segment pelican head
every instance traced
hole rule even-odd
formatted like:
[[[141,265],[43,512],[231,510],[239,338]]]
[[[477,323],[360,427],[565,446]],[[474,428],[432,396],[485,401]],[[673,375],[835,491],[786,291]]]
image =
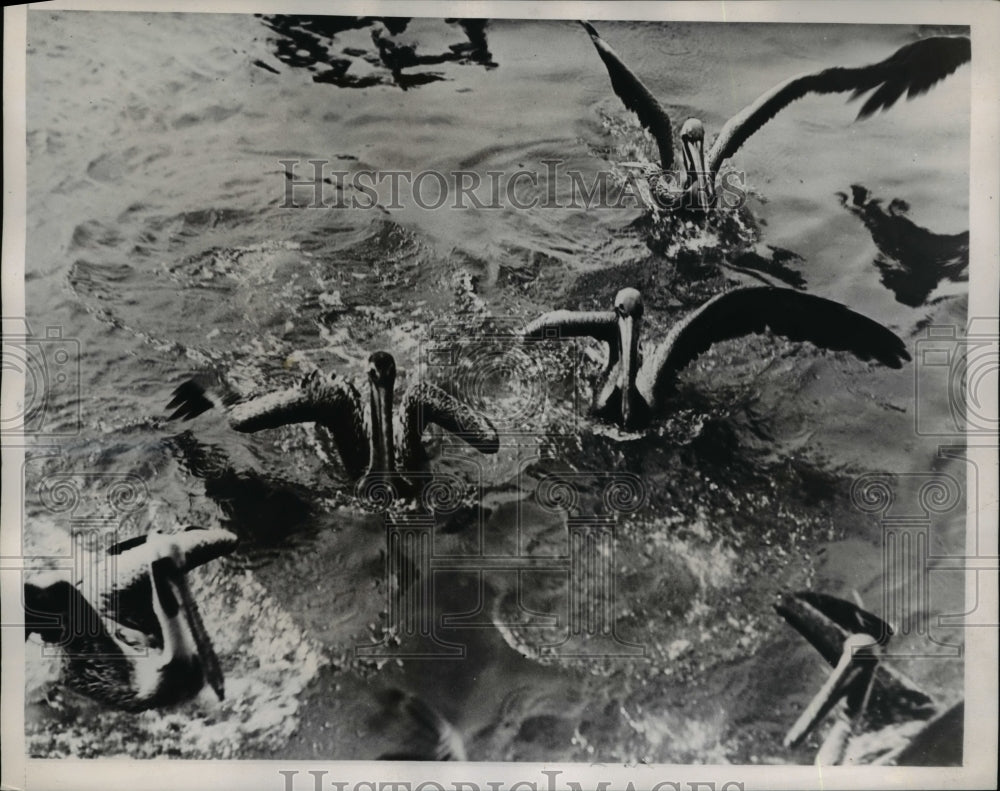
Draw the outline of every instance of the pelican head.
[[[371,430],[370,434],[371,452],[371,459],[375,468],[390,472],[395,471],[395,456],[393,438],[392,412],[393,406],[393,391],[396,375],[396,367],[394,359],[388,352],[379,351],[372,354],[369,358],[368,378],[371,385]]]
[[[705,132],[703,123],[698,118],[688,118],[682,126],[680,132],[682,153],[685,169],[685,188],[694,191],[698,207],[706,208],[714,202],[714,187],[711,176],[707,171],[704,152]]]
[[[633,421],[639,418],[636,412],[634,401],[638,395],[635,382],[638,371],[638,346],[641,320],[643,313],[643,304],[640,292],[633,288],[623,288],[617,294],[614,301],[614,308],[618,318],[621,360],[618,385],[621,396],[622,423],[625,428],[632,428]]]

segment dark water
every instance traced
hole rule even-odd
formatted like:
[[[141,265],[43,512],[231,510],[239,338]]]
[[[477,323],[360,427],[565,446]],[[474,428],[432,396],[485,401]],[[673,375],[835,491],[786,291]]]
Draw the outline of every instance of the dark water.
[[[716,234],[694,225],[656,229],[640,208],[424,209],[412,198],[370,209],[286,208],[285,161],[327,160],[327,170],[546,172],[548,160],[587,179],[656,151],[610,92],[606,74],[584,32],[574,23],[495,21],[484,27],[414,19],[403,32],[372,35],[375,23],[192,14],[109,14],[31,11],[28,26],[28,231],[26,297],[32,329],[58,325],[80,348],[80,392],[53,392],[44,411],[61,453],[27,461],[27,545],[48,555],[71,525],[33,494],[51,473],[75,474],[88,504],[101,498],[102,474],[137,475],[147,493],[131,512],[130,529],[187,524],[224,525],[242,537],[238,553],[191,576],[227,678],[226,701],[204,696],[170,712],[124,717],[64,695],[58,709],[29,689],[29,748],[32,755],[371,758],[393,749],[396,735],[377,720],[381,692],[397,686],[427,698],[462,731],[472,760],[719,762],[804,762],[816,745],[785,751],[780,740],[824,675],[816,655],[770,609],[777,589],[810,587],[880,607],[884,590],[880,528],[850,503],[851,481],[864,472],[965,474],[963,464],[937,459],[935,442],[915,434],[914,367],[893,371],[767,336],[722,343],[685,372],[671,414],[645,436],[623,435],[586,418],[588,344],[548,347],[532,357],[510,349],[502,332],[551,307],[604,307],[624,284],[644,290],[649,338],[730,283],[785,282],[845,303],[893,328],[911,347],[927,324],[966,324],[970,82],[967,67],[921,98],[859,124],[841,97],[805,98],[770,122],[731,162],[746,173],[747,206]],[[466,508],[435,526],[435,553],[549,559],[567,554],[567,517],[600,512],[600,474],[632,475],[642,483],[642,504],[614,520],[615,619],[621,644],[643,646],[644,657],[569,658],[537,647],[560,636],[543,618],[563,610],[571,584],[552,570],[435,571],[435,616],[442,641],[465,646],[464,658],[367,657],[354,650],[384,637],[387,604],[399,581],[386,580],[384,517],[361,509],[321,455],[309,425],[239,436],[209,414],[186,426],[165,420],[171,390],[194,372],[213,372],[244,392],[286,386],[315,367],[357,377],[376,348],[392,351],[406,382],[420,374],[460,392],[521,438],[488,460],[439,436],[430,444],[437,471],[481,486],[481,508]],[[603,23],[600,31],[679,119],[696,112],[712,135],[730,115],[780,79],[828,65],[873,63],[926,31],[907,27]],[[962,696],[962,663],[922,661],[904,669],[945,705]],[[580,473],[576,507],[545,508],[538,489],[554,473]],[[961,610],[960,576],[941,575],[929,614]],[[949,409],[944,373],[923,383],[921,408],[940,418]],[[965,521],[959,516],[935,528],[940,554],[961,553]],[[425,364],[440,332],[462,341],[454,368]],[[535,188],[567,201],[566,178]]]

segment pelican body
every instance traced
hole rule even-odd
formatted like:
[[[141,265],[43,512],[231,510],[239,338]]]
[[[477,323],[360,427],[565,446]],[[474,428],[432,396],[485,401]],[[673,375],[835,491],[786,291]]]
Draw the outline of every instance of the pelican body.
[[[227,408],[230,427],[241,432],[252,432],[298,422],[314,422],[330,438],[346,472],[352,480],[360,480],[363,488],[365,480],[378,476],[400,477],[405,488],[416,488],[406,474],[425,469],[428,460],[420,440],[427,425],[433,423],[458,436],[483,454],[495,454],[499,448],[499,438],[492,423],[469,406],[429,382],[416,382],[403,391],[398,408],[394,410],[395,361],[389,353],[380,350],[370,356],[367,374],[369,397],[368,422],[360,394],[353,384],[333,373],[327,376],[314,372],[306,376],[298,386],[235,404]],[[178,387],[168,407],[176,410],[170,417],[191,419],[216,404],[201,385],[192,380]]]
[[[63,684],[106,705],[134,712],[180,703],[195,696],[208,681],[220,700],[225,696],[223,674],[184,575],[189,569],[232,550],[237,538],[227,531],[190,528],[182,532],[168,535],[157,531],[113,546],[104,554],[84,559],[84,572],[92,578],[75,580],[57,572],[47,573],[24,585],[26,636],[36,632],[45,643],[61,646],[64,652]]]
[[[841,764],[851,741],[860,739],[864,731],[873,732],[908,722],[930,720],[928,724],[897,750],[878,742],[869,746],[869,751],[881,752],[878,763],[914,763],[918,749],[942,755],[954,752],[955,731],[947,732],[942,723],[954,723],[954,709],[938,717],[936,703],[908,679],[883,661],[881,656],[893,633],[891,627],[881,619],[851,602],[821,593],[781,593],[775,610],[816,648],[833,670],[783,740],[786,747],[798,746],[814,728],[843,701],[834,722],[817,755],[817,764]],[[959,727],[958,744],[962,741]]]
[[[907,44],[884,61],[856,68],[834,67],[788,79],[767,91],[725,123],[706,154],[705,127],[698,118],[688,118],[681,127],[680,134],[683,165],[681,207],[708,208],[716,203],[715,180],[722,163],[734,155],[746,141],[787,105],[811,93],[822,94],[852,92],[852,99],[875,89],[858,114],[859,119],[892,107],[904,92],[911,98],[925,92],[971,59],[971,43],[967,36],[933,36]],[[657,143],[662,171],[674,170],[674,151],[671,121],[668,114],[649,90],[589,23],[582,22],[607,70],[615,93],[651,134]]]
[[[584,312],[563,310],[546,313],[526,326],[523,334],[529,338],[589,336],[608,344],[607,365],[602,373],[603,383],[595,390],[594,415],[630,430],[642,429],[663,411],[679,371],[716,342],[768,330],[794,340],[807,340],[822,348],[849,351],[864,360],[875,359],[891,368],[899,368],[910,357],[902,340],[888,329],[834,301],[787,288],[764,286],[739,288],[714,297],[675,324],[661,344],[640,349],[643,302],[638,289],[622,288],[615,297],[613,310]]]

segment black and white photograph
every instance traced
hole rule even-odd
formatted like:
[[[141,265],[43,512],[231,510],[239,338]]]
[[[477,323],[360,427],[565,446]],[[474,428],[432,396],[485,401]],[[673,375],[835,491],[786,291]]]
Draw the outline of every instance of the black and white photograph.
[[[995,787],[997,717],[998,181],[1000,6],[977,1],[949,4],[705,3],[38,3],[5,12],[3,331],[3,787],[359,789],[662,789]]]

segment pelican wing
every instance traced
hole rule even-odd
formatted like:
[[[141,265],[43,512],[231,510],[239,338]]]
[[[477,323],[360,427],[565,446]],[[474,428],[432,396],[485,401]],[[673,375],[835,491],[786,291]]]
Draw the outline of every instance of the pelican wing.
[[[964,699],[933,719],[904,746],[879,759],[876,764],[893,764],[901,766],[961,766],[963,761],[964,721]]]
[[[63,579],[49,579],[44,577],[34,582],[24,582],[23,597],[25,616],[25,638],[34,633],[39,635],[48,644],[67,645],[77,632],[87,633],[82,627],[93,625],[103,629],[103,622],[95,609],[72,583]],[[80,622],[71,624],[71,616]]]
[[[670,170],[673,166],[673,149],[671,123],[666,112],[652,94],[640,80],[624,63],[617,54],[600,36],[594,27],[587,22],[581,20],[608,72],[614,92],[622,101],[627,109],[635,113],[642,125],[652,134],[658,145],[661,167],[665,170]]]
[[[824,349],[849,351],[863,360],[874,359],[892,368],[900,368],[910,357],[902,340],[886,327],[834,301],[787,288],[763,286],[737,289],[714,297],[674,326],[663,343],[654,351],[648,364],[644,364],[637,381],[640,392],[654,405],[672,387],[676,373],[716,342],[770,330],[794,341],[808,341]]]
[[[855,68],[835,67],[789,79],[766,92],[727,122],[714,142],[707,159],[707,169],[714,174],[725,160],[732,156],[750,137],[786,106],[810,93],[821,94],[851,92],[854,99],[872,89],[878,88],[859,111],[858,119],[892,107],[905,91],[909,99],[924,92],[971,59],[971,42],[966,36],[937,36],[922,39],[904,46],[887,59],[877,63]]]
[[[253,432],[299,422],[319,422],[334,428],[345,421],[352,427],[361,411],[360,396],[352,384],[335,376],[324,377],[317,370],[303,379],[299,385],[282,391],[267,394],[227,406],[228,418],[232,428],[241,432]],[[188,420],[224,403],[195,378],[178,386],[167,409],[175,409],[169,419],[181,418]]]
[[[149,564],[156,556],[157,549],[148,542],[148,533],[114,544],[107,550],[107,554],[114,557],[114,576],[110,581],[109,594],[120,595],[132,594],[138,586],[148,585]],[[237,538],[233,533],[220,529],[207,529],[195,526],[188,526],[182,531],[171,535],[171,539],[177,546],[181,560],[179,570],[184,573],[231,552],[236,547]]]
[[[882,645],[886,644],[893,633],[891,626],[885,621],[850,601],[819,592],[803,591],[795,594],[795,598],[817,610],[843,629],[847,633],[859,633],[866,634],[876,639]]]
[[[433,423],[458,436],[484,454],[496,454],[499,448],[499,440],[497,432],[490,420],[461,401],[429,382],[419,382],[406,389],[402,405],[405,418],[415,430],[417,440],[427,425]],[[405,442],[409,432],[404,430],[401,440]],[[405,458],[408,449],[404,449],[401,458]]]
[[[613,346],[618,334],[617,315],[614,311],[582,311],[558,310],[546,313],[529,323],[523,332],[523,337],[535,340],[550,339],[555,340],[570,337],[591,337],[608,343]]]

